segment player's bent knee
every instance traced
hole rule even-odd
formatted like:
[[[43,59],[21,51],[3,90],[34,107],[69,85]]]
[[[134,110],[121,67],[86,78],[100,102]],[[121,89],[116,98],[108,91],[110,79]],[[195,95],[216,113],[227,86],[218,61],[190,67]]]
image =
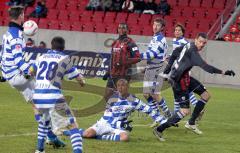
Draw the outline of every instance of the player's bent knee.
[[[211,96],[206,90],[205,92],[201,94],[201,98],[205,101],[208,102],[211,97]]]
[[[129,141],[129,137],[127,133],[126,132],[122,132],[121,134],[120,132],[120,141],[124,141],[125,142]]]
[[[96,131],[91,128],[88,129],[83,132],[83,137],[86,138],[91,138],[96,136]]]

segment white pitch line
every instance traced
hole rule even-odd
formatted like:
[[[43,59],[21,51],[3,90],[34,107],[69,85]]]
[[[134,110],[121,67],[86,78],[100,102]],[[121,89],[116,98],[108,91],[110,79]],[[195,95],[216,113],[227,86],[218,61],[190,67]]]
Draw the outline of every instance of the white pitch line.
[[[0,138],[14,137],[25,136],[33,136],[38,134],[36,133],[25,133],[21,134],[17,134],[5,135],[0,135]],[[205,121],[201,121],[201,122],[213,124],[219,124],[224,125],[231,126],[235,127],[234,126],[238,127],[239,126],[234,124],[228,123],[219,122]],[[152,124],[133,124],[133,127],[148,127]],[[186,121],[180,121],[180,123],[186,123]]]

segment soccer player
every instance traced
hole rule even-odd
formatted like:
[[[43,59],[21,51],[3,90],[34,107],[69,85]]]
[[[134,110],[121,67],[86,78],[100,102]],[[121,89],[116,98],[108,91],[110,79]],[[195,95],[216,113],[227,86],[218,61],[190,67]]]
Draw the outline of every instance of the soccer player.
[[[161,32],[162,32],[165,26],[165,22],[164,20],[160,18],[155,18],[153,24],[153,29],[154,35],[151,41],[148,46],[148,50],[146,52],[142,53],[141,54],[141,59],[143,60],[147,60],[147,66],[145,72],[143,87],[143,90],[144,96],[147,100],[150,107],[159,113],[160,113],[159,108],[158,109],[159,105],[166,117],[170,117],[171,113],[166,103],[165,99],[162,96],[161,98],[160,89],[163,83],[163,78],[159,76],[159,72],[163,72],[165,66],[164,65],[164,61],[166,57],[166,54],[168,47],[166,40],[166,39]],[[154,124],[153,122],[152,127],[156,126],[155,122]]]
[[[179,23],[178,22],[175,26],[174,31],[175,39],[174,37],[172,42],[173,44],[173,51],[178,47],[180,47],[185,45],[190,42],[184,38],[185,29],[183,25]],[[189,98],[192,105],[195,106],[197,102],[198,101],[193,92],[190,92]],[[179,111],[180,107],[179,103],[175,101],[174,102],[174,112],[175,112]],[[192,81],[195,81],[194,77],[193,79],[192,77]]]
[[[115,40],[112,45],[111,58],[110,69],[108,73],[102,78],[107,81],[107,83],[104,96],[106,101],[107,102],[109,98],[113,93],[116,89],[116,83],[118,79],[123,78],[127,79],[129,82],[130,78],[130,75],[128,75],[130,69],[132,65],[140,61],[139,60],[140,55],[139,50],[135,42],[127,35],[128,33],[128,25],[125,23],[120,23],[117,30],[119,35],[118,39]]]
[[[129,136],[127,130],[131,131],[131,126],[129,125],[129,121],[127,120],[131,113],[135,111],[135,110],[148,114],[154,120],[162,124],[166,122],[166,120],[164,116],[160,116],[156,111],[152,110],[149,106],[133,95],[128,92],[129,84],[128,86],[128,81],[124,79],[119,79],[117,82],[117,92],[112,95],[109,99],[109,106],[105,111],[103,117],[95,124],[94,125],[83,132],[83,137],[88,138],[94,138],[102,140],[119,141],[127,141],[129,140]]]
[[[32,101],[33,91],[35,85],[35,81],[26,77],[28,74],[29,69],[30,65],[24,61],[23,56],[23,52],[25,48],[25,41],[23,35],[23,29],[22,25],[24,21],[24,8],[21,6],[13,6],[8,10],[10,21],[8,30],[3,36],[3,41],[1,53],[1,60],[0,62],[2,66],[2,74],[4,79],[6,79],[11,86],[12,87],[18,90],[23,96],[27,102],[31,102]],[[49,130],[48,137],[50,141],[50,143],[54,145],[56,147],[62,147],[66,145],[61,141],[53,134],[51,130]],[[36,121],[37,119],[38,121],[39,117],[37,110],[36,110],[34,105],[33,104],[33,108],[35,115]]]
[[[196,118],[198,117],[200,113],[204,108],[210,97],[209,93],[199,81],[195,82],[192,82],[189,73],[193,66],[199,66],[204,70],[212,74],[219,74],[233,76],[236,74],[231,70],[223,71],[212,66],[206,63],[201,57],[199,53],[207,43],[207,35],[204,33],[199,33],[196,37],[194,41],[184,46],[175,49],[170,58],[167,67],[166,65],[167,72],[171,72],[169,78],[170,83],[171,81],[174,97],[180,106],[180,110],[173,115],[166,123],[162,124],[158,127],[156,127],[153,131],[154,134],[160,141],[163,140],[163,131],[179,122],[180,120],[190,113],[189,104],[189,92],[193,91],[198,94],[201,98],[197,103],[194,109],[191,117],[186,124],[185,127],[190,130],[198,134],[201,134],[195,123]],[[177,61],[174,63],[175,59]]]
[[[81,86],[85,84],[82,75],[78,72],[77,68],[73,66],[69,56],[64,54],[65,40],[61,37],[54,37],[51,42],[52,50],[50,50],[45,54],[44,54],[37,59],[35,65],[33,65],[33,68],[36,72],[36,85],[33,96],[33,101],[40,114],[40,119],[38,129],[38,142],[37,149],[35,153],[44,153],[44,145],[45,139],[50,127],[50,124],[52,124],[53,130],[59,136],[66,128],[70,129],[70,137],[74,153],[82,153],[82,138],[79,132],[77,123],[75,118],[66,102],[61,90],[63,76],[67,76],[69,80],[70,79],[76,79]]]

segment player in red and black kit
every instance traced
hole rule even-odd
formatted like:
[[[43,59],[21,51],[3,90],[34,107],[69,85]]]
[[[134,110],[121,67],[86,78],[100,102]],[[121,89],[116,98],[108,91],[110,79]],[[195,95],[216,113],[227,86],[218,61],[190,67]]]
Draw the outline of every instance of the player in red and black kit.
[[[203,109],[210,97],[209,93],[207,91],[201,83],[195,79],[189,76],[189,72],[193,66],[198,66],[209,73],[213,74],[213,73],[232,76],[236,74],[231,70],[223,71],[212,66],[206,63],[200,56],[199,51],[206,45],[207,41],[207,35],[204,33],[199,33],[195,39],[195,41],[187,44],[184,46],[175,49],[170,57],[169,62],[167,66],[164,71],[165,75],[170,72],[169,80],[171,83],[175,99],[180,105],[180,110],[175,113],[172,117],[167,120],[167,122],[154,129],[153,133],[160,141],[164,141],[162,133],[166,128],[176,125],[180,120],[190,113],[189,104],[189,93],[193,91],[201,97],[198,101],[194,109],[191,117],[185,126],[187,128],[198,134],[201,134],[201,130],[199,133],[197,126],[195,125],[195,121],[198,116]]]
[[[126,23],[120,23],[117,30],[119,35],[119,38],[113,42],[112,46],[111,57],[110,71],[103,78],[105,81],[108,77],[107,85],[105,91],[105,100],[107,101],[109,98],[113,93],[116,88],[116,84],[117,80],[123,78],[129,81],[130,81],[130,77],[129,72],[132,65],[140,61],[140,55],[139,50],[136,44],[131,38],[127,36],[128,31],[128,27]]]

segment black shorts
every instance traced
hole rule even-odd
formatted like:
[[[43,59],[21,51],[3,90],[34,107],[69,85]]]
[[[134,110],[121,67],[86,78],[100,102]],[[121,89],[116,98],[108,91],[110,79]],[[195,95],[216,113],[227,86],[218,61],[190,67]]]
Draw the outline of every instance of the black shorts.
[[[189,93],[193,92],[199,95],[201,95],[204,91],[205,93],[206,89],[199,81],[192,77],[190,77],[190,81],[188,85],[183,87],[185,88],[183,90],[182,85],[180,82],[175,82],[173,88],[173,90],[175,101],[179,103],[180,104],[180,108],[188,108],[190,107],[189,103],[190,105],[189,97]]]
[[[119,79],[125,79],[129,82],[130,81],[130,77],[125,77],[127,78],[121,77],[109,77],[107,81],[107,83],[106,87],[116,89],[116,84]]]

